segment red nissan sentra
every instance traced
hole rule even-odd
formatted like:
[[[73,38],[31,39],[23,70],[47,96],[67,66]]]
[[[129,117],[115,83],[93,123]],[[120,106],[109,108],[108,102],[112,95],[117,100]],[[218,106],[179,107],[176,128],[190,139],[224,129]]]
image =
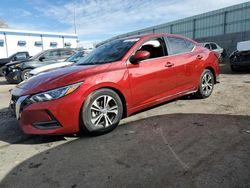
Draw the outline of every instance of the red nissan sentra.
[[[14,111],[22,129],[25,133],[32,134],[60,134],[75,133],[83,130],[92,135],[99,135],[112,131],[118,124],[121,119],[141,110],[172,99],[185,95],[193,93],[199,98],[206,98],[210,96],[214,88],[214,84],[218,82],[219,71],[217,54],[201,46],[193,40],[178,35],[166,34],[149,34],[118,39],[102,45],[97,48],[87,56],[79,61],[76,65],[51,71],[41,74],[21,83],[11,91],[12,96],[10,104]]]

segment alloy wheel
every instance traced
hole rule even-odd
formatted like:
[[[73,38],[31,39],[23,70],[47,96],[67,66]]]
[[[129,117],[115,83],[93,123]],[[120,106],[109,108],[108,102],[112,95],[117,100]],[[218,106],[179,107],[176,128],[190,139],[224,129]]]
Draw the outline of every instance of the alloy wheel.
[[[213,89],[213,80],[212,75],[208,72],[204,74],[202,78],[202,84],[201,86],[204,93],[204,94],[208,96],[209,95],[210,95]]]
[[[91,115],[92,129],[106,128],[112,125],[114,121],[118,115],[118,107],[117,103],[114,98],[108,95],[103,95],[95,99],[91,105],[90,110]]]

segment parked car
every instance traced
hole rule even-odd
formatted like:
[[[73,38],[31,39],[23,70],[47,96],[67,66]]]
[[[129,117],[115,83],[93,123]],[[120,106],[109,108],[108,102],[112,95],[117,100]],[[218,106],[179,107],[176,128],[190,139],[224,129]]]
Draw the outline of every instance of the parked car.
[[[100,135],[111,131],[116,128],[120,120],[137,112],[150,107],[181,96],[193,93],[200,98],[208,98],[212,93],[214,84],[218,82],[219,70],[217,54],[203,47],[199,44],[192,40],[178,35],[166,34],[148,34],[146,35],[136,36],[119,39],[104,44],[95,49],[87,56],[74,65],[69,67],[53,70],[33,77],[17,85],[11,92],[11,107],[15,113],[22,129],[25,133],[32,134],[60,134],[75,133],[83,130],[92,135]]]
[[[58,63],[54,63],[52,64],[40,67],[34,69],[29,72],[29,78],[31,77],[39,74],[45,72],[59,68],[66,67],[66,66],[70,66],[77,62],[82,58],[87,55],[84,51],[79,51],[81,52],[78,52],[71,56],[63,62]]]
[[[31,58],[30,59],[21,61],[13,62],[6,64],[5,75],[6,80],[10,83],[20,83],[20,82],[29,78],[29,73],[32,69],[50,64],[56,63],[57,62],[61,62],[68,58],[68,57],[73,55],[76,51],[72,49],[68,48],[60,48],[56,49],[50,49],[39,53]]]
[[[213,51],[219,54],[219,61],[222,62],[224,57],[226,56],[226,51],[216,43],[212,42],[204,42],[206,43],[201,43],[202,45],[208,49]]]
[[[240,70],[249,69],[250,67],[250,41],[242,41],[237,43],[237,50],[232,53],[229,58],[230,59],[231,69],[232,71],[236,71]]]
[[[18,52],[12,55],[7,58],[4,58],[0,59],[0,76],[4,76],[5,74],[5,70],[6,66],[5,65],[10,62],[13,62],[22,60],[26,60],[30,58],[30,57],[29,53],[24,51],[25,52]]]

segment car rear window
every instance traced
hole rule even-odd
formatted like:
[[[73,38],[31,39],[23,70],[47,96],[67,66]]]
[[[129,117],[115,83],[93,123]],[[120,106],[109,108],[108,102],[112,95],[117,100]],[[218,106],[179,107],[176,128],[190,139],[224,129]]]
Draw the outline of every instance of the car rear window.
[[[185,40],[185,39],[174,37],[167,37],[168,45],[168,54],[170,55],[183,53],[187,52],[191,52],[194,47],[194,44],[190,41]]]

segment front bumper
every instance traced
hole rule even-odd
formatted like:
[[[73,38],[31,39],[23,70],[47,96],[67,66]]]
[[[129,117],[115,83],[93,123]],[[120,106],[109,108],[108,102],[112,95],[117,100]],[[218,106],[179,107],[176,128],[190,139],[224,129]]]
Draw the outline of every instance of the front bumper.
[[[11,83],[15,83],[17,84],[21,82],[22,81],[21,76],[21,72],[22,74],[21,70],[17,69],[14,69],[10,70],[6,69],[5,77],[8,82]]]
[[[15,111],[16,117],[19,121],[19,125],[24,132],[28,134],[36,134],[40,135],[47,134],[51,135],[56,134],[66,134],[79,132],[79,114],[81,110],[81,107],[85,98],[80,94],[79,90],[77,90],[70,94],[59,99],[43,102],[39,102],[27,105],[25,101],[29,96],[23,96],[18,98],[14,96],[12,96],[11,108]],[[14,99],[12,98],[16,98],[16,102]]]

